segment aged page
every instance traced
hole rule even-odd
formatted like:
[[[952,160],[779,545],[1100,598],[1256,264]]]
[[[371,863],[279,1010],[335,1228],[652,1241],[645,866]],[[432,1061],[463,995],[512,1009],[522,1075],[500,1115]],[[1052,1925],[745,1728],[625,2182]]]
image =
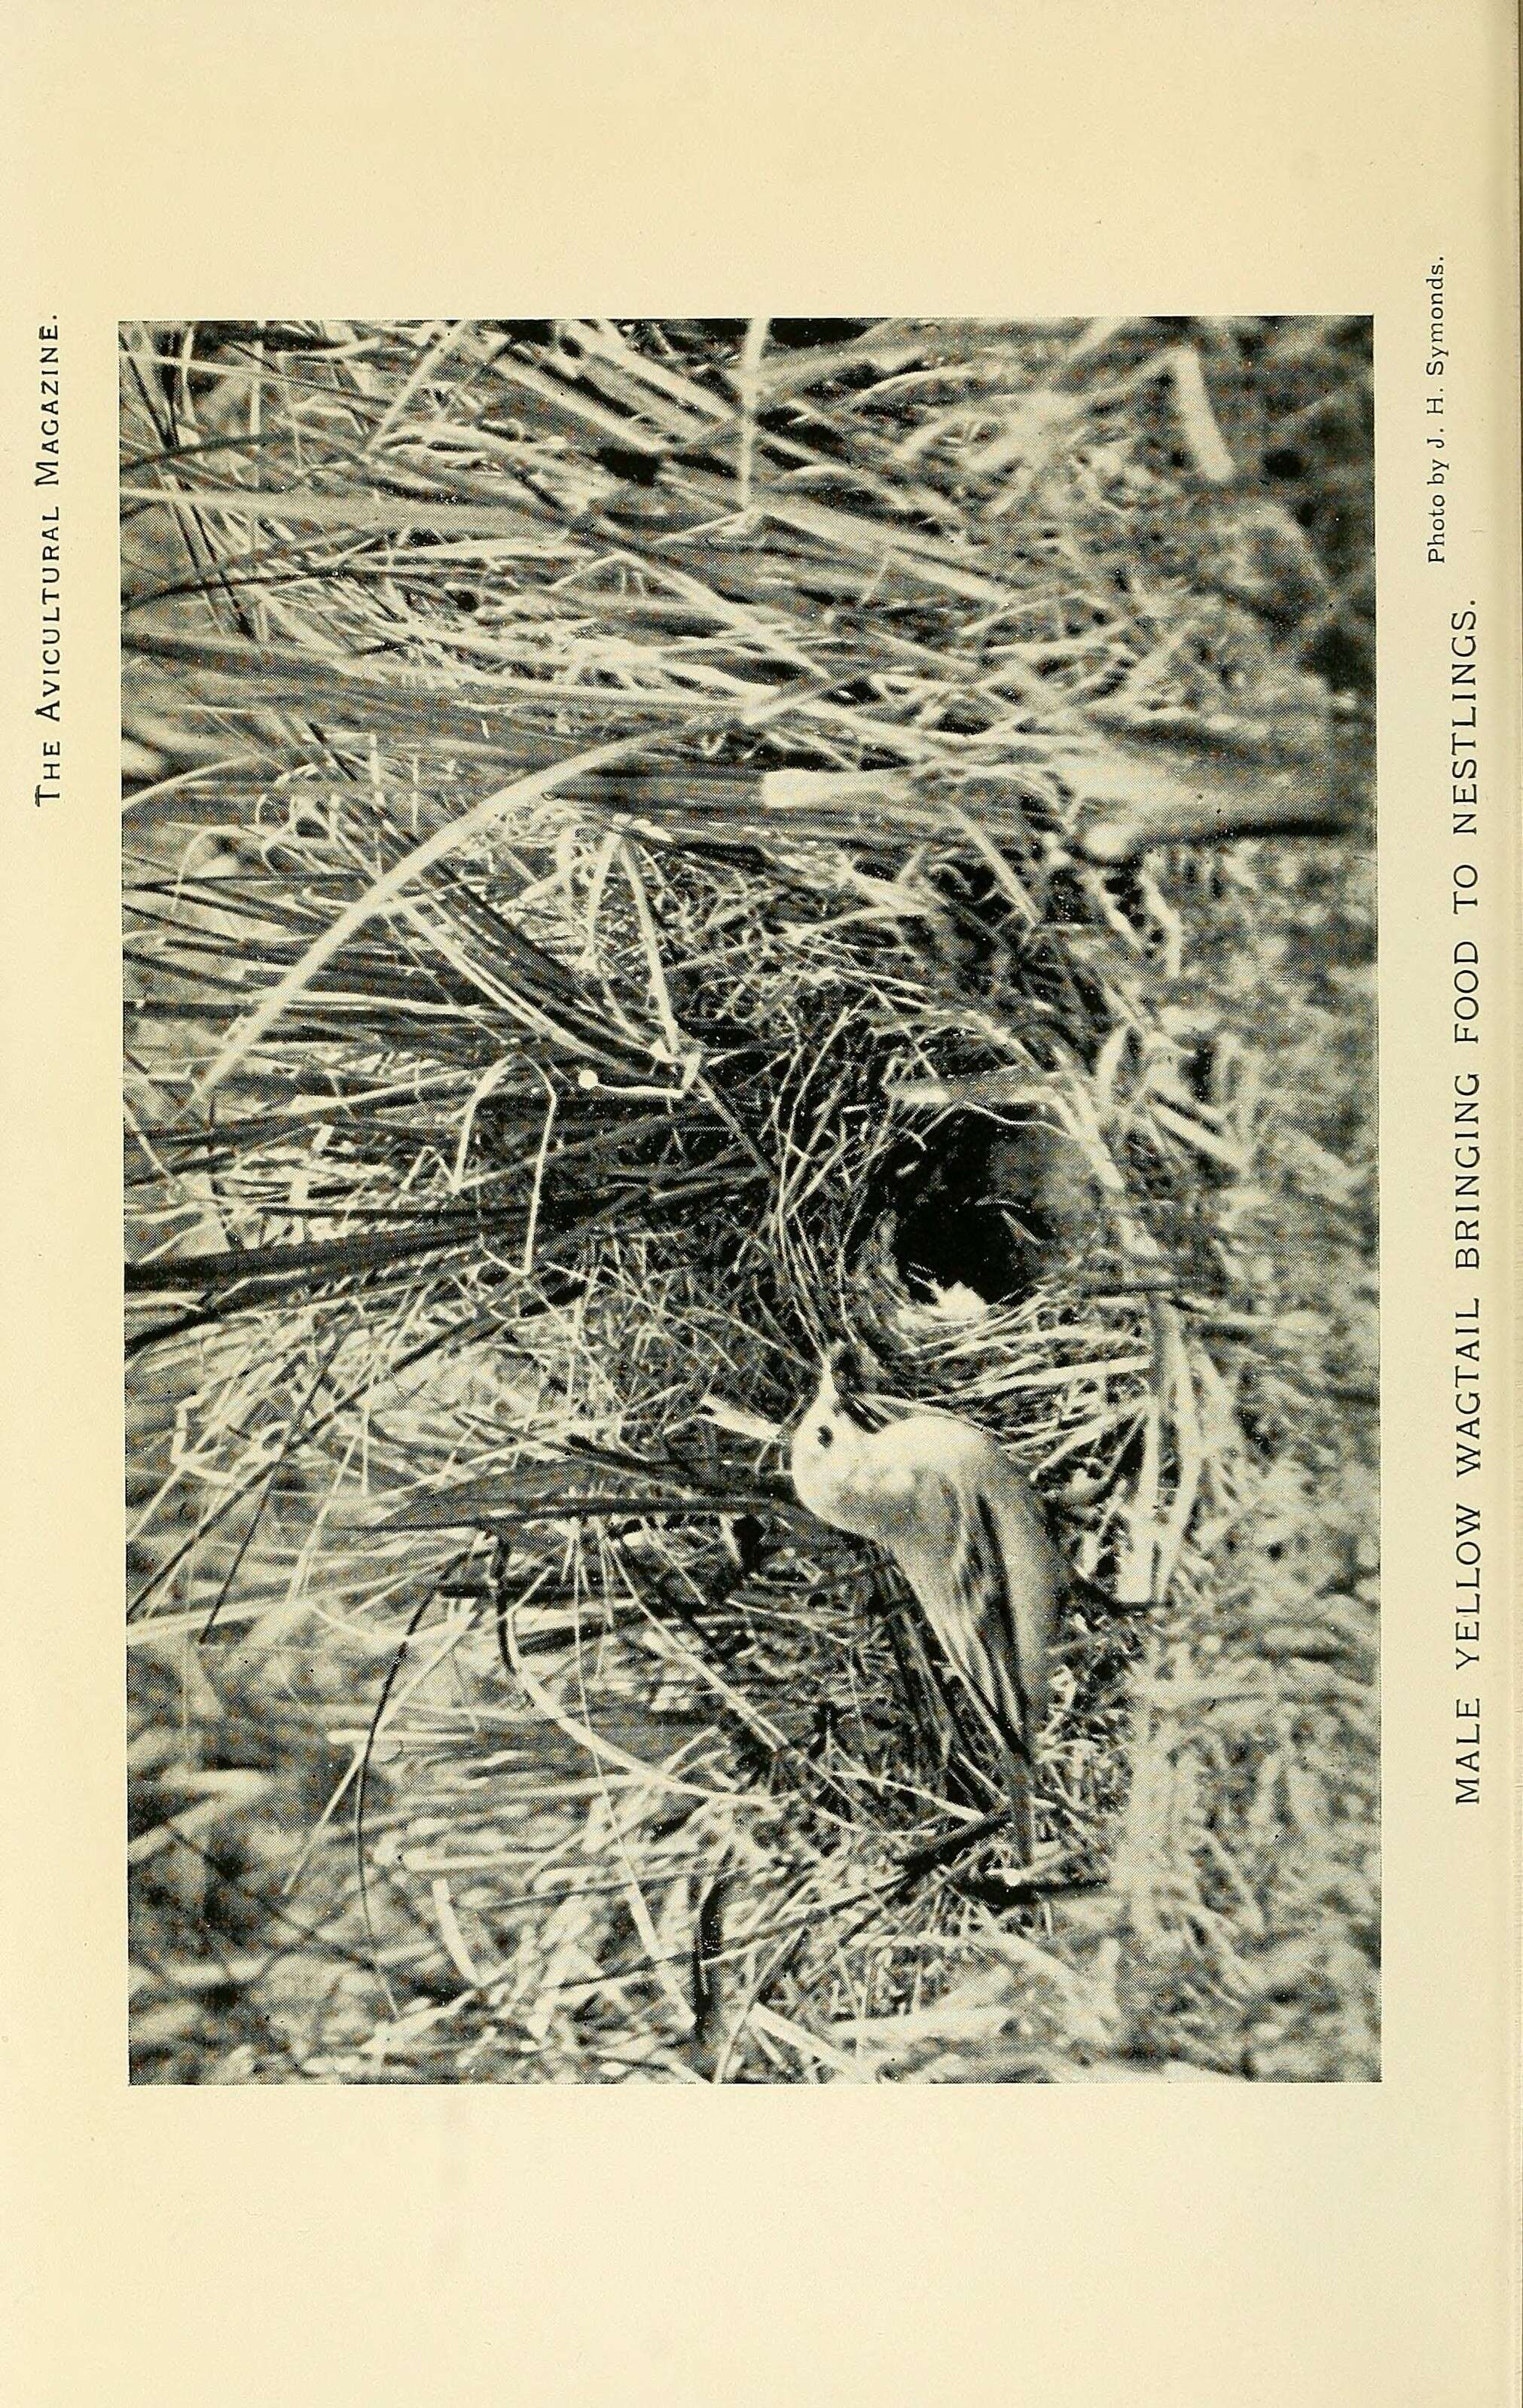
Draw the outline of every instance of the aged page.
[[[4,1997],[12,2392],[39,2400],[676,2398],[1501,2403],[1516,2385],[1517,1928],[1512,1390],[1519,671],[1515,31],[1496,7],[1223,8],[803,12],[341,9],[251,19],[91,2],[16,43],[5,382],[7,1589],[12,1612]]]

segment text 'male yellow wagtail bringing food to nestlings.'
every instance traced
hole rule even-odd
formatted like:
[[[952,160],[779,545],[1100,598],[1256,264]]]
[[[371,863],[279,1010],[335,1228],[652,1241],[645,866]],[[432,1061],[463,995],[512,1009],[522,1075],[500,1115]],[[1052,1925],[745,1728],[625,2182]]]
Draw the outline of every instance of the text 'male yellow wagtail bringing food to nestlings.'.
[[[795,1431],[791,1450],[792,1477],[800,1503],[831,1526],[880,1543],[897,1562],[945,1656],[993,1727],[999,1745],[1017,1846],[1028,1861],[1034,1842],[1031,1793],[1034,1747],[1045,1714],[1049,1649],[1059,1605],[1076,1577],[1048,1533],[1042,1508],[1024,1473],[990,1434],[951,1414],[918,1411],[872,1429],[856,1417],[837,1379],[845,1379],[849,1349],[837,1348],[826,1357],[816,1394]]]

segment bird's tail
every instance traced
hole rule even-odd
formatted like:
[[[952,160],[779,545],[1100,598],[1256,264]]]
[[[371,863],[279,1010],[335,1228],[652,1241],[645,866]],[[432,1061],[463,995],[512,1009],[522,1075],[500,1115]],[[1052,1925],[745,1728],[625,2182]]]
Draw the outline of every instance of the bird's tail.
[[[1035,1851],[1035,1827],[1030,1754],[1024,1739],[1014,1740],[1003,1733],[1001,1748],[1001,1769],[1010,1807],[1012,1829],[1019,1860],[1027,1866],[1033,1861]]]
[[[1018,1855],[1023,1864],[1032,1861],[1035,1843],[1033,1753],[1037,1714],[1017,1664],[1001,1647],[985,1650],[983,1666],[984,1679],[968,1678],[966,1684],[992,1745],[1010,1809],[1010,1819]]]

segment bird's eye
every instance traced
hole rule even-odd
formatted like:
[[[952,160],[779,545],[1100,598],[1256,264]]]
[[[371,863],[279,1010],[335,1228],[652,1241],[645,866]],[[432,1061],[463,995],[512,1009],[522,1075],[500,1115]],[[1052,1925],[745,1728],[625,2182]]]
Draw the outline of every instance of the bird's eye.
[[[817,1427],[817,1439],[821,1448],[827,1448],[833,1443],[834,1434],[833,1430],[829,1425],[822,1424]]]

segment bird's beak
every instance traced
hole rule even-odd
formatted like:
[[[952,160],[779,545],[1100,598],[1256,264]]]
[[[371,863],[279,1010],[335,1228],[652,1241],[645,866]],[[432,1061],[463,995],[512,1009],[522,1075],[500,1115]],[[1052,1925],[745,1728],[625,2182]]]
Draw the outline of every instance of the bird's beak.
[[[859,1369],[855,1349],[849,1340],[839,1340],[829,1346],[823,1358],[826,1372],[838,1395],[850,1392],[860,1384]]]
[[[816,1398],[817,1407],[860,1426],[858,1417],[854,1409],[854,1399],[859,1386],[859,1367],[855,1351],[849,1341],[836,1341],[823,1354],[820,1384]]]

